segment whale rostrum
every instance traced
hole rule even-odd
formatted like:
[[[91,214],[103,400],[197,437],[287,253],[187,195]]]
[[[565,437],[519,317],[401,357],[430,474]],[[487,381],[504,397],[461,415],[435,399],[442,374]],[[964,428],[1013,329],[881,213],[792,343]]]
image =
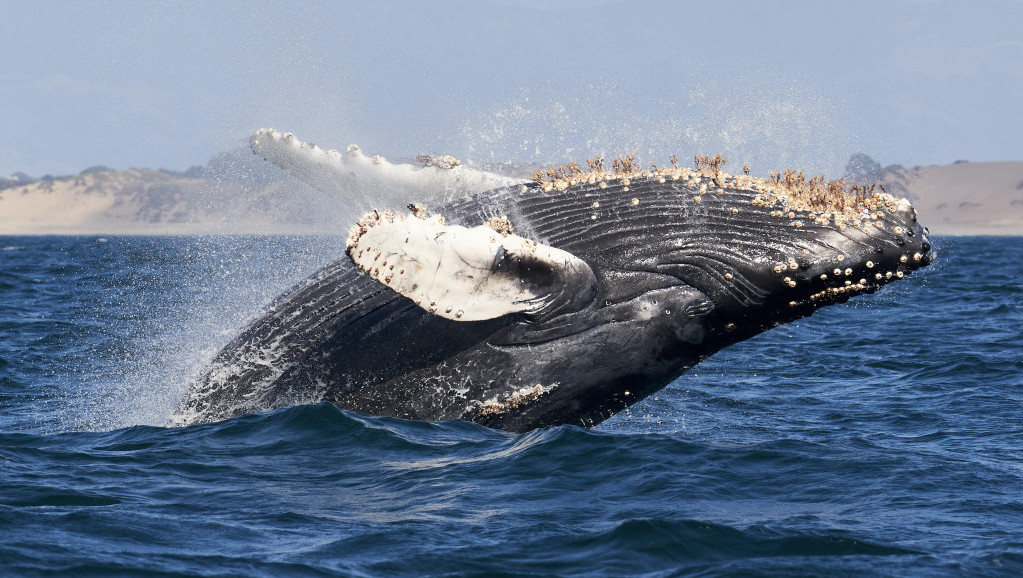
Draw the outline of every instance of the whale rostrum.
[[[195,381],[173,420],[183,425],[296,404],[329,401],[346,410],[417,420],[463,419],[515,432],[556,424],[594,425],[662,388],[714,352],[783,323],[812,314],[816,309],[879,289],[932,261],[931,246],[910,202],[874,189],[785,170],[766,179],[725,173],[722,157],[696,156],[694,169],[680,167],[673,156],[668,166],[643,169],[630,156],[614,159],[608,169],[600,158],[539,171],[527,182],[469,169],[446,158],[424,167],[367,163],[345,165],[344,178],[363,178],[406,194],[407,209],[380,207],[351,224],[343,255],[279,298],[267,312],[226,345]],[[253,150],[320,189],[340,192],[339,161],[323,162],[324,156],[341,156],[264,128],[253,135]],[[460,196],[441,203],[453,186],[437,174],[462,169]]]

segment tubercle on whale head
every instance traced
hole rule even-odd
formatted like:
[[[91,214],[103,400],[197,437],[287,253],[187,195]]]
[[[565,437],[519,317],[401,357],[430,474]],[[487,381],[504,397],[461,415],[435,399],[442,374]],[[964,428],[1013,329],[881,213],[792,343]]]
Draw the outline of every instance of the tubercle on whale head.
[[[763,286],[773,288],[760,303],[743,307],[719,307],[716,313],[723,321],[723,339],[728,342],[742,339],[783,323],[811,315],[821,307],[844,302],[858,295],[874,293],[889,283],[900,280],[914,271],[931,263],[933,258],[929,241],[920,226],[894,225],[887,240],[864,233],[862,229],[851,227],[821,232],[820,243],[838,250],[819,254],[803,249],[774,263],[761,264],[760,270],[744,273],[747,278],[756,278]],[[780,257],[786,251],[778,251]]]
[[[778,242],[777,261],[760,269],[760,278],[779,287],[761,306],[760,325],[746,328],[754,333],[780,323],[811,315],[817,308],[847,301],[856,295],[874,293],[886,284],[900,279],[934,261],[926,231],[918,221],[915,209],[907,199],[898,199],[884,192],[877,194],[873,188],[854,185],[849,192],[842,191],[843,181],[833,181],[826,186],[819,177],[814,184],[805,184],[802,174],[786,176],[803,189],[792,194],[770,189],[753,200],[765,208],[773,209],[776,220],[790,223],[790,228],[813,230],[812,242],[792,243]],[[823,187],[827,189],[826,198],[821,199]]]
[[[749,176],[746,166],[740,175],[727,174],[722,168],[727,161],[719,155],[696,157],[696,169],[678,167],[677,157],[670,158],[671,166],[642,169],[631,155],[614,161],[614,170],[604,170],[602,159],[590,159],[588,172],[573,164],[538,172],[530,188],[549,195],[601,192],[619,194],[616,204],[633,206],[648,203],[667,206],[663,192],[669,190],[686,201],[670,205],[678,212],[677,223],[682,232],[677,239],[655,240],[659,253],[644,256],[624,266],[671,275],[709,295],[715,306],[711,337],[725,344],[746,338],[776,325],[812,314],[818,307],[844,302],[853,296],[873,292],[934,260],[926,230],[919,224],[911,202],[889,195],[881,185],[847,185],[844,179],[828,181],[822,176],[807,178],[803,172],[791,170],[770,174],[768,180]],[[606,218],[598,214],[608,202],[603,198],[594,203],[593,220]]]
[[[729,187],[760,192],[753,204],[768,206],[781,203],[783,209],[814,211],[820,214],[820,218],[834,217],[841,223],[848,219],[859,221],[855,215],[861,209],[886,204],[892,212],[900,199],[890,196],[881,183],[862,185],[855,183],[847,184],[846,179],[828,180],[822,175],[807,177],[803,171],[789,169],[779,172],[771,172],[768,179],[750,176],[748,162],[743,167],[744,175],[732,175],[723,170],[729,159],[721,156],[699,155],[694,157],[695,170],[679,166],[677,155],[669,156],[670,167],[659,167],[650,161],[651,169],[644,169],[636,160],[636,152],[612,160],[612,170],[605,169],[603,158],[598,156],[587,159],[588,171],[575,162],[555,166],[533,173],[532,180],[543,192],[562,191],[580,184],[598,184],[602,182],[649,178],[665,184],[668,180],[701,183],[700,192],[705,193],[709,190],[721,194]]]

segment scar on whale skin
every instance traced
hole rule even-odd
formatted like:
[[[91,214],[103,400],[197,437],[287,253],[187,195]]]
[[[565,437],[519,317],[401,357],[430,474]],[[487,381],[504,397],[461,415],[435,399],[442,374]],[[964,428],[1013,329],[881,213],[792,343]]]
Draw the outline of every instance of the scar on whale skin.
[[[931,246],[911,204],[875,187],[831,181],[790,170],[770,174],[767,179],[726,173],[723,156],[696,155],[693,169],[681,167],[673,155],[668,166],[643,168],[631,154],[607,162],[600,157],[538,171],[531,182],[514,181],[493,188],[465,189],[468,195],[435,205],[436,173],[460,170],[429,167],[403,172],[381,159],[347,167],[381,179],[397,179],[409,194],[392,206],[408,206],[408,213],[384,208],[369,212],[350,228],[344,255],[278,299],[268,313],[240,332],[202,372],[183,401],[175,423],[204,422],[319,399],[347,410],[418,420],[463,419],[515,432],[556,424],[594,425],[657,391],[718,350],[826,306],[877,290],[932,262]],[[321,184],[337,176],[337,166],[317,170],[324,151],[276,135],[277,153],[264,156],[307,181]],[[260,143],[269,133],[256,131],[253,151],[266,152]]]

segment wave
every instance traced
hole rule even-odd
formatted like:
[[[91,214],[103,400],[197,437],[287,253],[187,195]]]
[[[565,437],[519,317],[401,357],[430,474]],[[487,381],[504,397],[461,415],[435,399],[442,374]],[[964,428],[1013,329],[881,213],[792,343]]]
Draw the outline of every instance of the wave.
[[[178,429],[131,424],[164,424],[192,370],[302,267],[277,275],[303,246],[272,240],[203,241],[111,238],[106,245],[47,237],[16,241],[29,249],[4,253],[0,306],[0,574],[315,575],[869,575],[1017,575],[1023,573],[1023,498],[1018,452],[1021,393],[1019,266],[1023,245],[1014,240],[1004,260],[985,257],[1001,240],[964,240],[919,279],[769,332],[715,355],[675,384],[591,431],[565,425],[514,435],[463,422],[422,423],[360,415],[321,403]],[[66,278],[41,276],[69,261],[90,262],[86,272],[63,269]],[[332,250],[327,242],[303,258],[308,265]],[[239,279],[243,287],[231,295],[221,290]]]
[[[29,546],[0,545],[1,569],[20,557],[49,569],[38,545],[82,541],[86,527],[95,550],[59,557],[62,569],[139,572],[158,560],[165,571],[188,573],[204,560],[227,572],[254,556],[261,560],[258,574],[348,571],[371,574],[471,574],[655,575],[684,568],[698,572],[724,564],[737,568],[763,567],[771,559],[807,559],[916,556],[921,553],[828,527],[821,517],[796,509],[780,519],[748,512],[688,518],[727,494],[756,508],[778,509],[769,496],[778,493],[781,476],[789,487],[810,476],[809,488],[821,482],[803,462],[820,460],[825,447],[797,440],[726,448],[657,434],[608,433],[561,425],[516,436],[462,421],[427,423],[363,416],[321,404],[243,416],[218,423],[176,428],[138,426],[104,433],[0,434],[0,459],[5,465],[0,484],[0,526],[15,528]],[[109,555],[115,545],[128,551],[124,558]]]

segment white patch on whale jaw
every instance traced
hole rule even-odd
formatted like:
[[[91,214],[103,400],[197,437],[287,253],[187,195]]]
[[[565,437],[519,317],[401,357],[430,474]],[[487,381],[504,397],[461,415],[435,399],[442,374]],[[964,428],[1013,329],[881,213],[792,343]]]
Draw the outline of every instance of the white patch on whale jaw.
[[[506,219],[493,219],[488,224],[470,228],[446,224],[441,215],[427,216],[421,206],[413,205],[411,216],[399,216],[390,211],[374,211],[365,215],[352,229],[347,242],[347,253],[359,269],[429,312],[455,321],[481,321],[515,313],[533,315],[554,314],[577,310],[586,305],[595,293],[596,278],[588,265],[570,253],[510,233],[511,227]]]

